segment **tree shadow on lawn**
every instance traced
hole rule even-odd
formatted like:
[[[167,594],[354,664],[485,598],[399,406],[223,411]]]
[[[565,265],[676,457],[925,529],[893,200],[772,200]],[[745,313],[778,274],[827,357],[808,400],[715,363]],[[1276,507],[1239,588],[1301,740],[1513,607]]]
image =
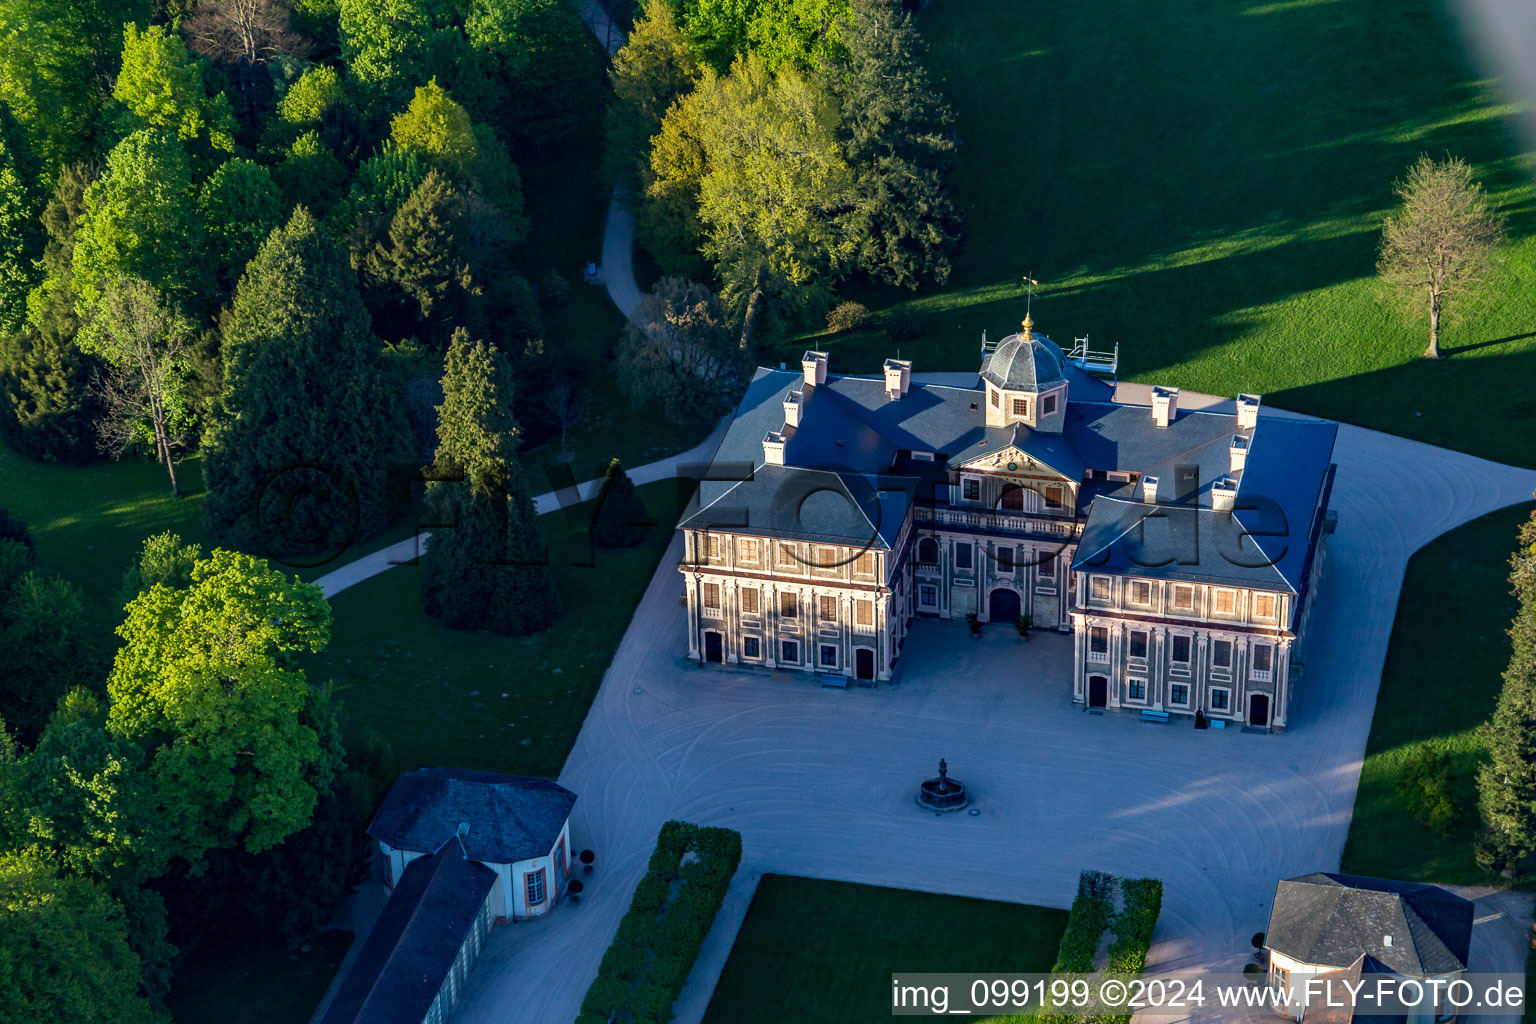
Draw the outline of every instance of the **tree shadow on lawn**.
[[[950,286],[911,293],[853,285],[847,295],[875,308],[899,304],[922,322],[922,335],[898,344],[923,369],[971,369],[983,329],[994,339],[1016,330],[1024,307],[1023,273],[1044,281],[1034,313],[1039,327],[1062,342],[1085,333],[1102,344],[1122,343],[1122,375],[1134,377],[1169,366],[1169,382],[1221,391],[1273,389],[1375,368],[1413,353],[1346,352],[1343,359],[1285,374],[1277,369],[1218,388],[1221,374],[1184,372],[1191,359],[1231,359],[1226,347],[1272,313],[1266,307],[1373,276],[1380,217],[1393,204],[1392,185],[1420,153],[1454,153],[1468,159],[1511,215],[1510,234],[1518,240],[1536,233],[1528,159],[1517,155],[1503,108],[1466,67],[1440,2],[1417,0],[1384,16],[1367,4],[1340,2],[1303,6],[1177,1],[1102,9],[1087,3],[1034,7],[1025,20],[1010,3],[980,1],[930,9],[920,24],[932,47],[929,63],[960,115],[956,185],[970,207]],[[871,372],[899,346],[878,326],[860,333],[788,339],[773,355],[792,360],[807,343],[830,348],[839,371]],[[1374,302],[1344,316],[1378,321]],[[1298,351],[1323,342],[1298,336]]]

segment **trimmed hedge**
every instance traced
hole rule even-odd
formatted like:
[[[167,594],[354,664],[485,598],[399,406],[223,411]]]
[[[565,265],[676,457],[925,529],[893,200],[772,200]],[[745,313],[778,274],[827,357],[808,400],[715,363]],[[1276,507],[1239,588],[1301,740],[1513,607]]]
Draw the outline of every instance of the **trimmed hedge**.
[[[1113,924],[1116,937],[1107,950],[1107,969],[1112,972],[1139,973],[1144,969],[1153,934],[1160,912],[1163,886],[1159,879],[1127,879],[1120,882],[1123,901],[1122,910],[1115,916]]]
[[[663,825],[645,877],[638,884],[628,909],[585,997],[576,1024],[607,1024],[610,1017],[633,1024],[669,1024],[674,1006],[740,861],[742,847],[739,833],[725,828],[706,828],[679,821],[669,821]]]
[[[1108,926],[1111,915],[1115,878],[1102,872],[1085,871],[1080,874],[1078,893],[1072,905],[1052,973],[1087,973],[1093,970],[1094,955],[1101,937]]]
[[[1115,936],[1107,948],[1105,974],[1129,977],[1139,974],[1144,968],[1152,937],[1161,908],[1162,882],[1155,879],[1121,879],[1106,873],[1085,870],[1080,877],[1078,892],[1071,909],[1052,973],[1091,973],[1094,969],[1094,957],[1100,940],[1107,929],[1112,928]],[[1040,1024],[1129,1024],[1130,1014],[1079,1016],[1042,1015],[1034,1019]],[[1117,892],[1122,908],[1117,914],[1113,910]]]

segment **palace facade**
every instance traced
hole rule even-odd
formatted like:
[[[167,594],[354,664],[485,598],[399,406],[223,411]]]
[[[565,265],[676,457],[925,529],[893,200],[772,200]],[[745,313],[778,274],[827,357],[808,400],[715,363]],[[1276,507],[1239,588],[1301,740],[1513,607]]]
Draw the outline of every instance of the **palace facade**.
[[[693,503],[680,521],[690,658],[702,662],[814,673],[833,685],[890,680],[914,619],[963,617],[1070,632],[1075,636],[1073,699],[1091,708],[1139,710],[1283,730],[1332,517],[1328,507],[1336,423],[1261,411],[1255,394],[1207,408],[1179,408],[1179,389],[1117,385],[1108,380],[1118,358],[1077,345],[1067,354],[1025,319],[1022,331],[984,349],[981,371],[951,384],[918,382],[908,361],[887,360],[881,377],[833,376],[826,352],[805,352],[800,371],[758,369]]]

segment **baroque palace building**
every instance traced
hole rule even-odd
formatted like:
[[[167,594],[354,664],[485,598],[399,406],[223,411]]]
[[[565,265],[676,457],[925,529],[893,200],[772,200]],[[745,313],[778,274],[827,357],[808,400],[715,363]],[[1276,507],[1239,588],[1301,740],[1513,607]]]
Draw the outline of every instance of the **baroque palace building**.
[[[910,361],[887,360],[881,377],[832,376],[826,352],[805,352],[800,372],[759,368],[692,503],[680,521],[690,657],[696,661],[814,673],[833,685],[890,680],[914,619],[965,617],[1073,633],[1073,697],[1086,707],[1190,715],[1283,731],[1300,662],[1296,652],[1307,623],[1333,519],[1328,509],[1336,423],[1261,410],[1258,395],[1197,409],[1179,408],[1179,389],[1112,384],[1118,355],[1089,352],[1084,338],[1068,353],[1033,329],[1027,316],[1022,331],[984,349],[981,372],[951,385],[915,381]]]

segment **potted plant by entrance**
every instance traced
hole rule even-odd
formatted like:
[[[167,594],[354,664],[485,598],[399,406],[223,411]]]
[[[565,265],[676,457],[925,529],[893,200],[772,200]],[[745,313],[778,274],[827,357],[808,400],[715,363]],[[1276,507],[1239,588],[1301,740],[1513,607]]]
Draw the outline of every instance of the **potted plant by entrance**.
[[[967,613],[965,617],[968,627],[973,638],[979,638],[982,630],[977,613]]]
[[[1019,635],[1026,643],[1030,638],[1030,634],[1032,627],[1032,620],[1030,615],[1022,614],[1015,617],[1014,624]]]

